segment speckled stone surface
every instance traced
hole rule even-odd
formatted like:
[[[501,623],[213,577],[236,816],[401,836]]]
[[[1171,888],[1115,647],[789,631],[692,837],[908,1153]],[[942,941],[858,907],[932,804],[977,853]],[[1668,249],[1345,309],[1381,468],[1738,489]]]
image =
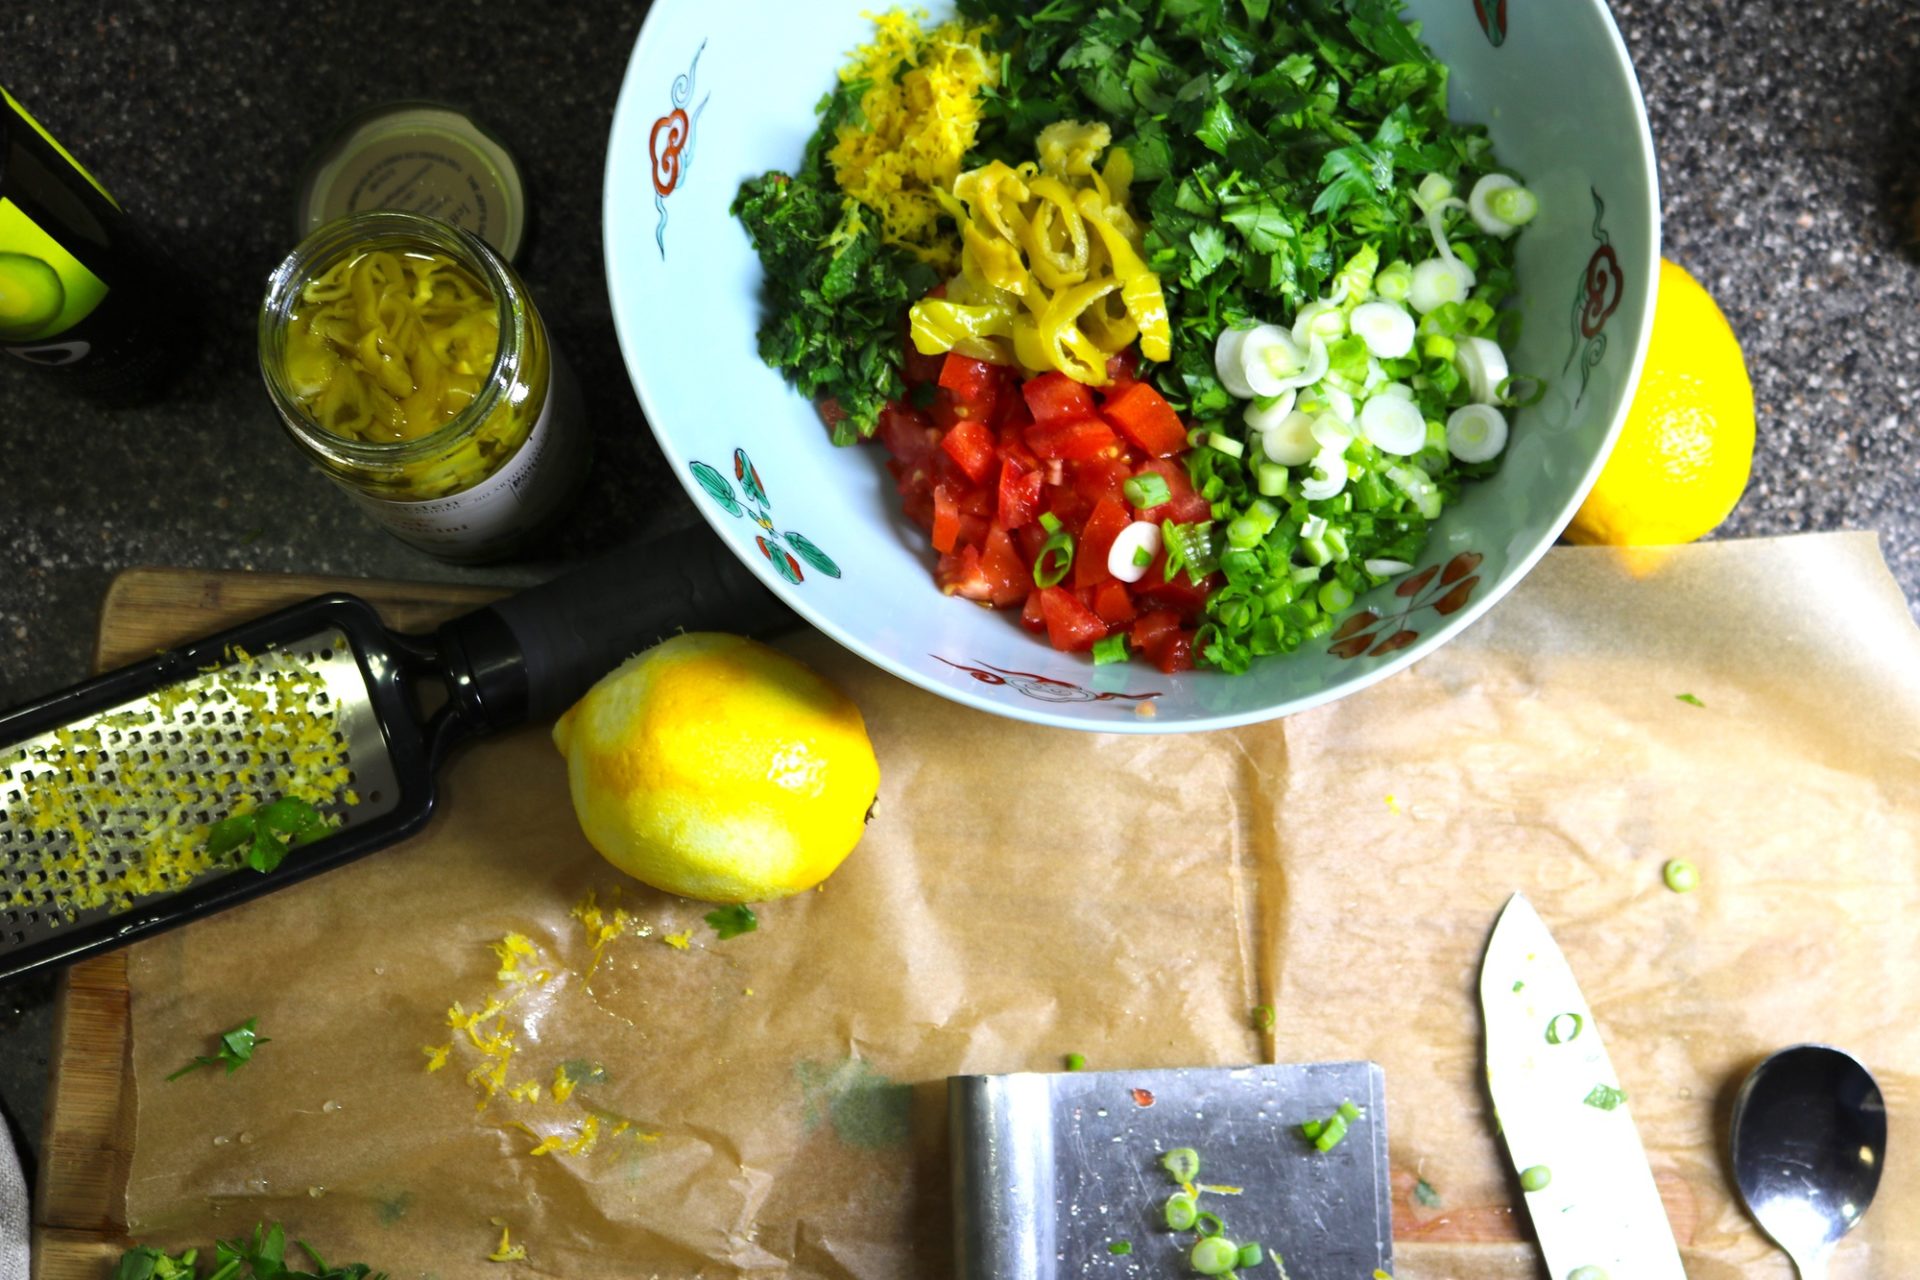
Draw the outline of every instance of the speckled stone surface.
[[[456,9],[356,1],[202,6],[147,0],[116,6],[21,0],[0,7],[0,78],[151,227],[202,288],[212,321],[207,343],[181,390],[155,407],[113,415],[72,403],[11,362],[0,371],[0,707],[87,675],[101,596],[116,570],[147,564],[520,584],[548,575],[559,560],[633,533],[690,524],[697,518],[653,446],[618,356],[601,269],[600,182],[613,101],[645,6],[475,0]],[[1920,599],[1920,440],[1909,417],[1920,368],[1920,316],[1907,210],[1920,187],[1920,12],[1907,0],[1613,0],[1645,91],[1661,159],[1667,251],[1718,296],[1744,343],[1757,388],[1760,440],[1752,485],[1721,537],[1842,528],[1875,530],[1910,602]],[[575,515],[542,558],[477,569],[451,569],[380,534],[283,439],[255,369],[253,323],[266,274],[292,245],[291,201],[302,159],[340,117],[380,101],[413,96],[466,105],[519,153],[533,194],[535,229],[521,271],[585,385],[598,449],[594,478]],[[0,991],[0,1101],[32,1144],[42,1125],[52,982],[29,978]],[[1515,23],[1551,6],[1514,4]]]

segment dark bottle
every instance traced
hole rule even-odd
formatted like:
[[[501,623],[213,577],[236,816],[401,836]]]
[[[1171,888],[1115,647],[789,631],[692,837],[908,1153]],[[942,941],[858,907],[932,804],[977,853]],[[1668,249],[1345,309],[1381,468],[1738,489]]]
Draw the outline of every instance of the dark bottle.
[[[154,396],[185,364],[195,330],[194,308],[111,194],[7,93],[0,88],[0,350],[61,380],[70,388],[109,405],[133,404]]]

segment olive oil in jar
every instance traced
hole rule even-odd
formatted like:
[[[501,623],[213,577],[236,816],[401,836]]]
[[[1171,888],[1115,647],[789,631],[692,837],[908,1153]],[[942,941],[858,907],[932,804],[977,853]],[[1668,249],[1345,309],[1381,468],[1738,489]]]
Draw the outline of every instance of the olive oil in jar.
[[[262,374],[289,433],[330,477],[347,489],[374,519],[403,540],[443,559],[472,563],[506,556],[536,540],[565,513],[588,468],[588,439],[573,381],[558,357],[523,284],[493,248],[469,233],[422,215],[390,211],[355,214],[329,224],[305,240],[271,277],[259,324]]]

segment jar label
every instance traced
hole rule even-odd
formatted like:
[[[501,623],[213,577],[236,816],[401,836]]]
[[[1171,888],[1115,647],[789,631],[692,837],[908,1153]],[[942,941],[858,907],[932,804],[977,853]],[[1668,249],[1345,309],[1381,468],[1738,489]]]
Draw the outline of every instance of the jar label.
[[[572,382],[556,368],[546,403],[517,452],[493,475],[468,489],[426,501],[400,501],[372,496],[348,487],[348,491],[372,519],[405,542],[429,553],[456,559],[482,559],[522,536],[553,512],[572,486],[580,460],[570,456],[582,450],[579,416],[568,403]]]

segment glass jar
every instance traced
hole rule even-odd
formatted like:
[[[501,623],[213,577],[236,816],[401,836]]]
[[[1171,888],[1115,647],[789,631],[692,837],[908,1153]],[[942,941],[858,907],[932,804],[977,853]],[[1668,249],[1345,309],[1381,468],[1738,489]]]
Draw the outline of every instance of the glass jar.
[[[566,514],[590,467],[590,444],[576,382],[553,345],[524,285],[503,258],[479,237],[429,216],[397,211],[371,211],[346,216],[317,229],[272,273],[261,311],[258,334],[262,375],[289,434],[323,472],[349,492],[372,519],[402,540],[443,560],[471,563],[501,558],[539,539]],[[434,332],[421,319],[417,303],[441,287],[482,319],[490,305],[498,336],[490,369],[460,369],[457,389],[433,397],[430,413],[395,419],[416,383],[422,343],[440,352],[438,377],[446,371],[448,325]],[[342,426],[348,398],[384,409]],[[380,270],[402,273],[376,297],[368,280]],[[329,303],[345,315],[331,321],[316,317]],[[328,324],[331,338],[313,337]]]

